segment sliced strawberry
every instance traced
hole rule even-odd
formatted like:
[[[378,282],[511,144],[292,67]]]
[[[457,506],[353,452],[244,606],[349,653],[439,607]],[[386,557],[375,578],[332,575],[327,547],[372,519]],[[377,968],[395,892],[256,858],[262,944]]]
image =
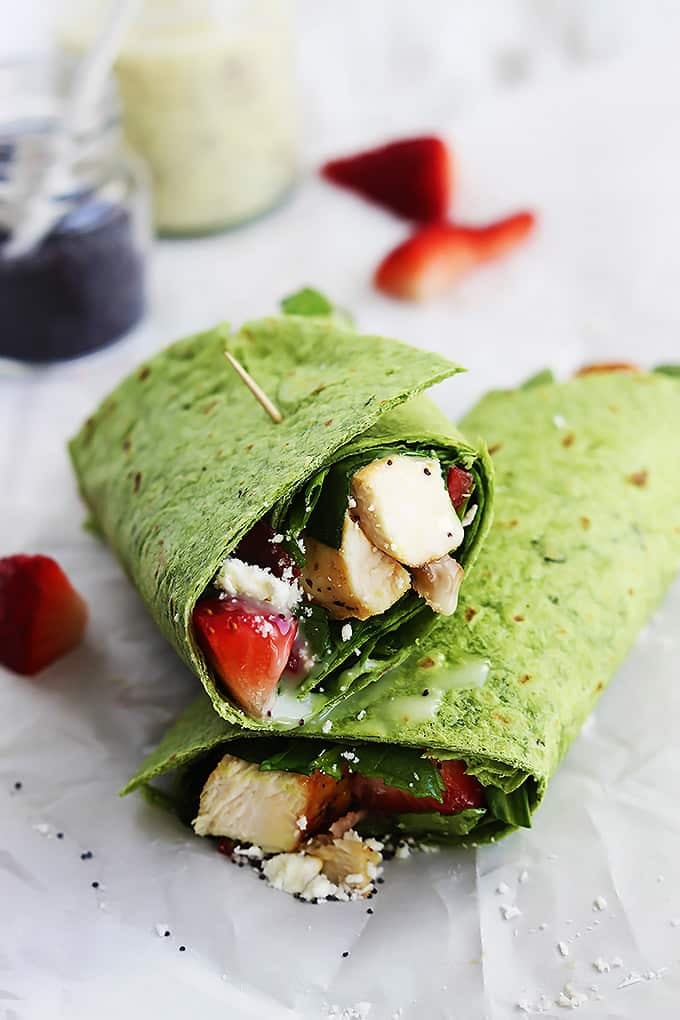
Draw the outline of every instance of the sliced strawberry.
[[[374,285],[386,294],[403,299],[422,300],[435,296],[448,288],[462,275],[474,267],[500,256],[522,242],[532,230],[535,218],[531,212],[522,212],[483,227],[467,227],[454,224],[433,224],[422,228],[388,254],[375,272]]]
[[[465,501],[472,493],[474,486],[474,478],[471,473],[455,466],[450,466],[447,476],[447,487],[453,507],[457,510],[463,505]]]
[[[193,620],[201,647],[228,692],[247,714],[256,717],[264,716],[275,696],[276,688],[290,655],[297,631],[297,622],[291,614],[277,613],[240,599],[209,596],[199,602],[193,612]]]
[[[283,577],[285,573],[288,578],[299,577],[300,570],[286,550],[281,542],[274,541],[276,536],[269,523],[263,519],[254,525],[248,533],[242,538],[233,555],[249,564],[270,569],[273,574],[278,577]]]
[[[81,639],[87,620],[87,608],[85,602],[75,590],[58,564],[48,556],[20,554],[0,559],[0,663],[21,675],[34,675],[76,646]]]
[[[405,218],[421,222],[429,222],[443,219],[447,213],[452,186],[452,159],[444,142],[437,137],[425,136],[394,142],[344,158],[333,160],[323,165],[321,173],[327,180],[349,189]]]
[[[438,812],[445,815],[454,814],[467,808],[481,807],[484,802],[483,790],[477,779],[467,774],[464,763],[456,760],[446,760],[437,764],[446,788],[441,802],[432,797],[418,797],[396,787],[386,785],[382,779],[366,777],[356,774],[351,777],[353,793],[361,808],[373,813],[386,815],[408,813]]]

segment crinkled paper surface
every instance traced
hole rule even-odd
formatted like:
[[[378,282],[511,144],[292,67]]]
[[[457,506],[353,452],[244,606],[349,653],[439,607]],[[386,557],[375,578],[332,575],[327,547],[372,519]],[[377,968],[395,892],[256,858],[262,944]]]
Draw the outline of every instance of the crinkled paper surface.
[[[680,891],[679,631],[680,589],[677,585],[610,686],[559,770],[532,829],[484,851],[420,855],[390,863],[380,893],[370,904],[307,906],[274,892],[139,798],[117,799],[116,792],[177,711],[193,697],[196,684],[161,638],[111,554],[85,533],[63,443],[115,380],[169,340],[225,318],[243,322],[309,279],[355,312],[363,330],[391,334],[450,355],[472,371],[434,394],[456,418],[485,388],[514,384],[549,363],[562,371],[596,358],[678,361],[677,249],[669,211],[677,207],[678,90],[655,66],[611,63],[538,94],[515,92],[456,121],[456,145],[465,159],[466,205],[471,217],[531,200],[544,211],[544,228],[526,251],[471,278],[449,299],[413,310],[370,296],[362,287],[374,259],[403,236],[403,225],[380,218],[358,202],[310,183],[287,209],[238,236],[161,247],[155,271],[153,320],[137,337],[96,358],[29,377],[0,379],[0,552],[41,551],[57,556],[90,603],[92,618],[85,644],[34,682],[0,673],[0,1016],[9,1020],[139,1016],[308,1020],[366,1017],[370,1020],[503,1020],[535,1014],[559,1018],[586,995],[577,1015],[593,1020],[676,1020],[680,995]],[[357,135],[327,140],[328,152],[370,138]],[[319,217],[338,244],[319,245]]]

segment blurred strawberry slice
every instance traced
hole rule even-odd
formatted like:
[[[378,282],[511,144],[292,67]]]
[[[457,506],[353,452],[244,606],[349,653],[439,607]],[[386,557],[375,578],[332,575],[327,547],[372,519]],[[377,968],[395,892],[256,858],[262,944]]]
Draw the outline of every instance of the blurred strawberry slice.
[[[403,299],[422,300],[435,296],[446,290],[461,276],[472,268],[502,255],[522,242],[533,229],[535,218],[531,212],[522,212],[483,227],[469,227],[452,224],[433,224],[422,228],[392,251],[380,264],[374,276],[374,285],[386,294]]]
[[[444,219],[447,213],[452,186],[452,159],[444,142],[435,136],[424,136],[394,142],[344,158],[327,162],[320,171],[327,180],[351,190],[404,218],[421,222],[429,222]]]
[[[472,493],[474,485],[474,479],[471,473],[455,466],[450,466],[447,476],[447,487],[454,509],[458,510]]]
[[[465,763],[454,760],[447,760],[436,763],[446,787],[442,802],[432,797],[417,797],[399,788],[386,785],[382,779],[365,777],[357,774],[351,776],[352,791],[360,807],[371,813],[387,815],[406,813],[438,812],[445,815],[454,814],[466,809],[483,806],[484,800],[483,789],[476,778],[467,774]]]
[[[260,718],[264,716],[274,700],[278,682],[287,664],[297,632],[297,622],[291,614],[278,613],[241,599],[210,596],[199,601],[193,613],[193,622],[203,651],[230,695],[249,716]]]
[[[75,647],[81,639],[87,620],[87,608],[85,602],[75,590],[59,565],[48,556],[18,554],[0,560],[0,663],[19,674],[32,676]]]

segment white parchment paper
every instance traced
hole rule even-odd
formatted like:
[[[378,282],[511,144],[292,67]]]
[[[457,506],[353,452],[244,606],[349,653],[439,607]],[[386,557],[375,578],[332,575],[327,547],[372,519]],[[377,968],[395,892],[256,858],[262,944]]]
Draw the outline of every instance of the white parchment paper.
[[[679,633],[680,587],[675,588],[606,694],[552,784],[534,828],[485,851],[417,855],[388,864],[381,893],[368,904],[307,906],[269,889],[247,868],[239,870],[156,808],[137,798],[117,799],[117,790],[197,686],[158,635],[109,551],[86,533],[63,445],[100,396],[142,357],[176,336],[228,316],[234,323],[272,308],[279,296],[312,281],[355,311],[361,325],[450,353],[473,370],[437,391],[442,406],[454,416],[489,385],[510,385],[549,363],[562,372],[595,359],[678,360],[678,155],[680,151],[677,74],[663,68],[622,61],[599,66],[546,91],[521,90],[486,103],[448,126],[461,157],[460,204],[469,218],[487,218],[523,203],[539,208],[543,222],[535,242],[510,260],[473,276],[450,297],[421,308],[402,307],[369,292],[367,281],[375,260],[404,234],[402,225],[309,179],[290,206],[240,235],[159,247],[154,270],[151,319],[130,340],[97,357],[44,372],[0,376],[0,555],[21,551],[54,554],[90,603],[91,619],[84,645],[34,681],[0,672],[0,1018],[7,1019],[102,1017],[360,1018],[364,1020],[560,1016],[575,1007],[594,1020],[672,1020],[680,1011]]]

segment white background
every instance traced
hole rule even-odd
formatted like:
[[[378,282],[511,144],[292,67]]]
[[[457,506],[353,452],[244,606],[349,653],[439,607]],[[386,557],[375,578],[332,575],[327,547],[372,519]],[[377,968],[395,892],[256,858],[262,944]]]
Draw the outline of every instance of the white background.
[[[306,130],[305,179],[288,205],[253,227],[218,238],[155,247],[149,320],[122,344],[85,361],[24,376],[0,376],[0,554],[37,550],[58,556],[90,603],[92,619],[84,646],[33,683],[0,674],[0,1018],[115,1016],[297,1017],[440,1018],[503,1020],[520,1015],[519,1002],[550,1017],[566,1013],[556,1002],[566,981],[588,998],[581,1010],[588,1018],[672,1019],[680,1010],[680,885],[680,828],[676,810],[680,765],[675,729],[680,719],[677,640],[680,590],[653,622],[560,770],[533,830],[483,852],[421,856],[391,865],[370,919],[362,905],[306,907],[267,889],[141,801],[114,796],[143,752],[196,688],[158,636],[115,563],[80,527],[81,515],[63,445],[98,399],[131,365],[175,337],[226,317],[234,322],[273,309],[280,296],[311,282],[354,311],[361,326],[448,353],[472,371],[438,389],[441,404],[455,417],[485,388],[513,383],[548,364],[564,374],[587,359],[680,360],[679,256],[680,84],[677,57],[680,9],[671,2],[355,2],[307,1],[300,6],[299,39]],[[423,307],[394,304],[371,291],[370,273],[381,256],[405,234],[400,223],[314,179],[319,157],[402,132],[436,129],[450,137],[459,169],[455,211],[461,220],[480,221],[525,205],[539,211],[536,239],[507,261],[478,272],[448,296]],[[25,52],[45,42],[49,3],[1,1],[0,53]],[[623,965],[598,975],[592,961],[618,958]],[[499,907],[515,902],[522,914],[505,922]],[[173,936],[159,939],[154,925],[167,924]],[[603,912],[591,906],[599,894],[608,902]]]

